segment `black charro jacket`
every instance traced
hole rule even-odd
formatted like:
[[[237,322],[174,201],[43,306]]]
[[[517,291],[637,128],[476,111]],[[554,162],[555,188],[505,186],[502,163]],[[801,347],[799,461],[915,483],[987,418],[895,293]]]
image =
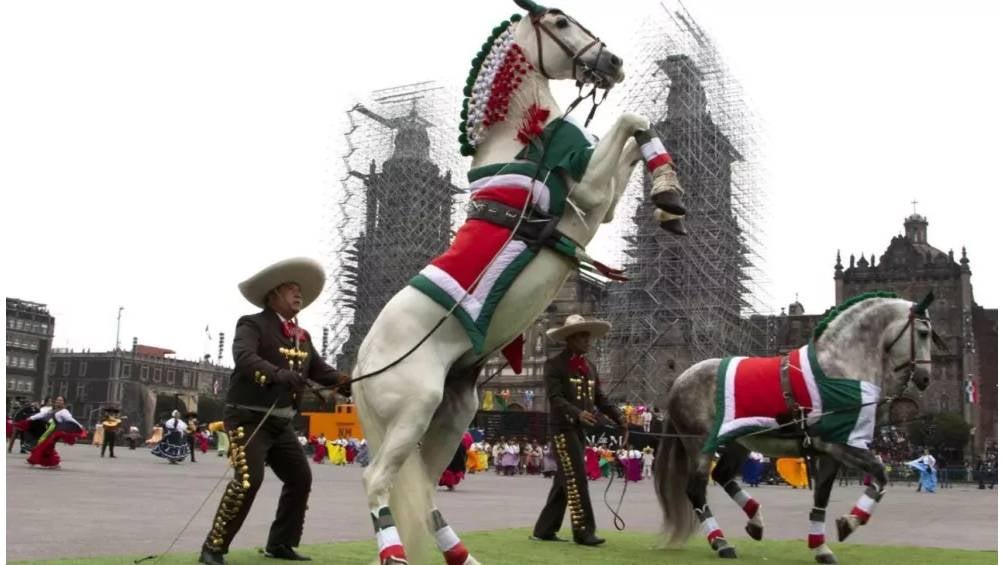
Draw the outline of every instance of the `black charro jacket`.
[[[595,412],[597,409],[609,417],[622,428],[624,421],[617,407],[612,404],[601,389],[595,365],[587,359],[591,374],[582,377],[570,374],[568,366],[572,353],[566,349],[546,362],[544,370],[545,387],[550,407],[550,423],[560,429],[580,428],[584,426],[578,416],[583,411]]]
[[[260,313],[241,317],[237,323],[233,345],[233,354],[235,365],[227,395],[227,403],[268,408],[275,402],[277,408],[295,406],[294,392],[286,385],[273,382],[277,371],[282,368],[289,368],[289,361],[280,353],[279,348],[294,348],[294,340],[284,335],[281,320],[276,312],[267,308]],[[306,339],[300,343],[300,349],[309,353],[302,365],[302,375],[324,386],[336,386],[338,379],[338,372],[323,360],[314,347],[308,334]],[[255,371],[265,374],[268,382],[264,385],[255,381]]]

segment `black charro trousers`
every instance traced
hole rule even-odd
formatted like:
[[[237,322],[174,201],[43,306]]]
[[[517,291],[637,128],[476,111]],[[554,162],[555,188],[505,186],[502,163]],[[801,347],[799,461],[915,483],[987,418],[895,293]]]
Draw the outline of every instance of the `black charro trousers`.
[[[311,471],[303,449],[296,437],[289,419],[268,417],[252,438],[252,433],[261,421],[262,413],[227,407],[224,416],[224,424],[231,441],[229,458],[234,468],[234,478],[229,482],[205,543],[205,547],[214,551],[226,553],[231,542],[238,532],[249,511],[263,480],[266,462],[283,483],[275,519],[270,529],[266,546],[287,545],[294,548],[300,544],[312,479]]]
[[[588,485],[585,471],[584,450],[585,437],[580,429],[566,429],[558,432],[552,437],[552,449],[557,460],[558,470],[554,477],[551,490],[534,528],[534,537],[545,538],[558,533],[567,507],[570,511],[573,535],[576,539],[594,534],[596,527],[588,489]]]

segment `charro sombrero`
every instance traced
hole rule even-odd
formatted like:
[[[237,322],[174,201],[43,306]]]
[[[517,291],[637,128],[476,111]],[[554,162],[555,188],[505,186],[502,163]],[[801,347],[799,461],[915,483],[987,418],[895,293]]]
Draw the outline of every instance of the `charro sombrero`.
[[[578,333],[587,332],[591,334],[594,339],[600,338],[606,335],[611,328],[611,323],[601,320],[587,320],[582,315],[574,314],[567,317],[562,327],[553,329],[547,331],[547,336],[551,339],[557,341],[564,341],[570,336]]]
[[[325,275],[323,267],[315,260],[304,257],[297,257],[280,261],[269,266],[239,284],[239,290],[248,301],[260,308],[266,308],[266,297],[270,291],[285,283],[295,282],[300,288],[304,309],[320,296],[325,282]]]

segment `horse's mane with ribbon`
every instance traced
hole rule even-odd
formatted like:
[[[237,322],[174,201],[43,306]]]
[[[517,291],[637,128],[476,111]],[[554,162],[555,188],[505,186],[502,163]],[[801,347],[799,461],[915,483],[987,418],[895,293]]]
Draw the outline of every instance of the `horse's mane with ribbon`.
[[[471,68],[463,91],[465,98],[462,105],[459,140],[462,155],[469,156],[474,154],[488,127],[505,117],[504,112],[499,118],[499,113],[504,111],[500,104],[503,86],[510,87],[512,81],[507,81],[506,85],[496,85],[496,81],[505,78],[515,79],[519,77],[503,77],[513,60],[506,56],[514,44],[512,27],[521,20],[520,14],[515,14],[494,28],[472,61]]]

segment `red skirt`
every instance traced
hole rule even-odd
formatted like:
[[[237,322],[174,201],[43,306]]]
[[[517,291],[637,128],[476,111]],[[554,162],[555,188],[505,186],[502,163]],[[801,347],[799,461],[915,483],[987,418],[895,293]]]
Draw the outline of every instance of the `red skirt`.
[[[59,455],[55,448],[55,444],[60,440],[69,445],[73,445],[78,437],[78,434],[62,431],[54,431],[43,441],[36,445],[29,455],[27,460],[30,465],[39,465],[49,468],[58,466],[61,460]]]

